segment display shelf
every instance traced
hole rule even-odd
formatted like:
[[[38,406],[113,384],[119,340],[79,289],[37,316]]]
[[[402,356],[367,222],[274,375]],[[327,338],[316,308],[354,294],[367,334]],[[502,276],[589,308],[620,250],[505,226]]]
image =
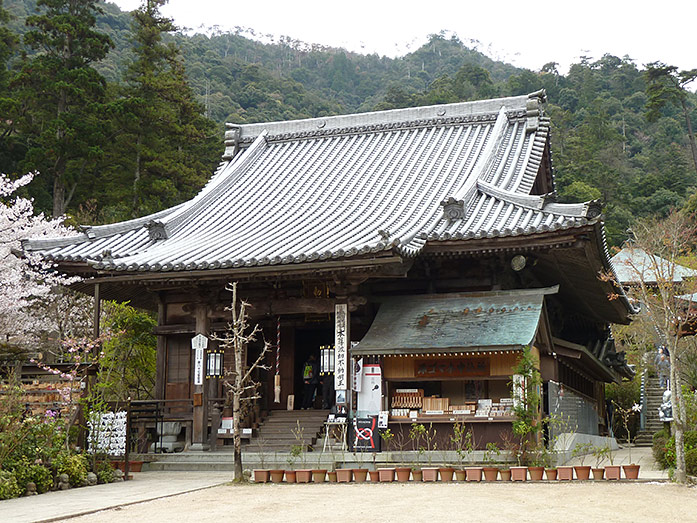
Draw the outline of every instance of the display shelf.
[[[412,423],[452,423],[456,422],[475,423],[499,423],[503,422],[508,423],[515,421],[515,416],[505,416],[483,417],[479,417],[463,415],[423,415],[416,418],[406,417],[398,417],[390,416],[389,423],[397,423],[401,424]]]

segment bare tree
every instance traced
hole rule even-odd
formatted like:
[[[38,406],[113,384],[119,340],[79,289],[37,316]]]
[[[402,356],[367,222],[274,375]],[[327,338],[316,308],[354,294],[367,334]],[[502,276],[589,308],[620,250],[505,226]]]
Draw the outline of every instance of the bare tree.
[[[225,289],[232,292],[231,306],[226,308],[233,315],[223,336],[212,336],[219,342],[226,353],[232,353],[234,358],[233,366],[225,369],[224,384],[232,403],[233,424],[234,468],[234,481],[243,481],[241,446],[241,418],[243,402],[252,402],[260,397],[258,390],[261,384],[253,379],[252,375],[255,369],[269,369],[263,362],[272,345],[264,339],[263,347],[254,362],[247,368],[246,361],[247,346],[256,340],[262,329],[257,325],[250,329],[247,311],[249,304],[242,300],[238,304],[237,287],[237,282],[233,282]]]
[[[682,388],[682,364],[687,344],[685,336],[694,333],[694,322],[697,311],[695,300],[697,296],[697,279],[695,273],[680,264],[694,258],[697,228],[694,217],[674,211],[664,220],[638,221],[632,229],[633,238],[626,248],[630,254],[622,262],[624,271],[629,271],[629,281],[625,283],[628,294],[641,303],[640,321],[647,321],[655,331],[661,344],[665,345],[670,353],[670,377],[673,412],[673,429],[676,445],[676,480],[682,483],[686,481],[684,438],[687,417]],[[614,278],[613,274],[603,278]]]

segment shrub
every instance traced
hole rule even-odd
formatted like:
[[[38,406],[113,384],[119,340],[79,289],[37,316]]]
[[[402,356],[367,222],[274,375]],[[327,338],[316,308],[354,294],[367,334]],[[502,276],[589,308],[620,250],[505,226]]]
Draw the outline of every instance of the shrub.
[[[21,490],[14,475],[11,471],[4,470],[0,470],[0,500],[15,498],[21,495]]]
[[[685,452],[687,453],[685,454],[686,468],[686,472],[688,475],[697,476],[697,448],[693,448]]]
[[[664,469],[669,467],[669,466],[666,460],[666,453],[669,439],[668,435],[665,431],[661,431],[654,434],[652,448],[653,455],[656,462]]]
[[[662,437],[654,438],[653,450],[656,461],[664,468],[674,468],[676,465],[676,460],[675,439],[672,435],[670,438],[663,439]],[[697,448],[697,430],[690,430],[684,432],[684,445],[687,461],[687,453]],[[661,451],[661,442],[664,441]]]
[[[68,475],[71,486],[82,486],[86,480],[88,469],[86,456],[79,454],[73,454],[63,453],[58,456],[54,462],[57,475],[64,473]]]
[[[100,461],[96,463],[94,472],[97,476],[99,483],[110,483],[114,481],[114,470],[110,463],[106,461]]]
[[[42,493],[47,492],[53,485],[53,477],[51,471],[42,465],[36,464],[31,464],[28,460],[24,459],[14,466],[13,473],[16,479],[22,495],[26,492],[26,486],[29,481],[34,482],[37,488],[37,492]]]

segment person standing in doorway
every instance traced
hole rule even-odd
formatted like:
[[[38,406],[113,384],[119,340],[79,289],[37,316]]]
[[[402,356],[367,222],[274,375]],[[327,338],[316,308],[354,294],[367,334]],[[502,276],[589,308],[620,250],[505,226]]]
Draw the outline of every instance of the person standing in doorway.
[[[311,354],[303,366],[303,394],[302,409],[309,409],[313,407],[313,402],[314,396],[319,380],[319,367],[314,354]]]

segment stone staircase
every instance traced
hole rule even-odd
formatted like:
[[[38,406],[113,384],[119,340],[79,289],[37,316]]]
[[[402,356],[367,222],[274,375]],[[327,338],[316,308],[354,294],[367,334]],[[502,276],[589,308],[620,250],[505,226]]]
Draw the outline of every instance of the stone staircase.
[[[243,465],[246,469],[260,466],[263,460],[266,469],[270,466],[284,468],[292,446],[302,444],[306,451],[312,451],[315,446],[320,445],[317,441],[329,412],[328,410],[299,410],[297,411],[272,411],[249,442],[243,442],[242,451]],[[226,445],[215,451],[187,451],[175,453],[151,454],[144,456],[147,462],[142,470],[175,471],[233,471],[233,451],[231,445]],[[329,456],[321,456],[316,459],[329,459]],[[321,451],[321,447],[313,450]]]
[[[245,444],[245,448],[253,452],[289,452],[294,445],[303,445],[306,449],[315,445],[329,413],[329,410],[298,410],[290,411],[276,410],[270,412],[268,416],[249,443]]]
[[[663,428],[663,423],[659,418],[658,410],[662,402],[662,397],[664,390],[659,385],[659,381],[658,377],[651,377],[647,376],[644,384],[645,388],[645,395],[647,403],[646,418],[646,428],[638,433],[634,443],[637,446],[652,446],[652,435]]]

